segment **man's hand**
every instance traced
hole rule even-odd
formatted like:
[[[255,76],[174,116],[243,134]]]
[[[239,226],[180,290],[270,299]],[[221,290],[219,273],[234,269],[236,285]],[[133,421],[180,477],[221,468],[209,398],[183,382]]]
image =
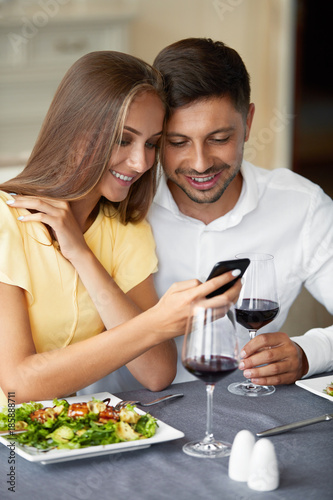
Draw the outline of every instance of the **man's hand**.
[[[301,378],[308,372],[308,362],[304,352],[300,347],[290,339],[286,333],[280,332],[274,333],[260,334],[246,344],[241,353],[241,360],[239,368],[244,371],[244,376],[256,384],[263,385],[273,385],[290,384]]]

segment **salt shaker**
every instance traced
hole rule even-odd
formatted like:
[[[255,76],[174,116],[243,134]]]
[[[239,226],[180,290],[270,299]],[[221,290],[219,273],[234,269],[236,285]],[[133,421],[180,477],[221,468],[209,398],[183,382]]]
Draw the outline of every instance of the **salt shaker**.
[[[245,482],[248,480],[251,457],[255,442],[255,437],[250,431],[246,430],[242,430],[237,433],[234,439],[229,460],[229,468],[228,472],[230,478],[236,481]]]
[[[270,440],[262,437],[254,446],[252,454],[248,479],[248,487],[254,490],[261,491],[271,491],[276,489],[279,484],[279,473],[277,460],[274,446]]]

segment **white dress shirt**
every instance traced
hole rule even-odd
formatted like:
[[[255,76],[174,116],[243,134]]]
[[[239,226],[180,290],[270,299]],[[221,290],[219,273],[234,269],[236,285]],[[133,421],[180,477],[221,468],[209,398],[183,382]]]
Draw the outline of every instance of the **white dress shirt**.
[[[244,161],[242,166],[243,184],[241,194],[237,203],[231,211],[207,225],[180,212],[162,175],[157,193],[149,214],[149,221],[152,226],[157,248],[159,269],[155,276],[155,284],[158,295],[162,296],[173,282],[196,278],[204,282],[214,264],[219,261],[233,259],[237,253],[252,252],[262,252],[274,255],[280,302],[280,312],[273,322],[261,329],[259,333],[279,331],[285,320],[290,308],[303,286],[333,315],[333,202],[320,187],[287,169],[264,170]],[[313,329],[304,335],[292,338],[304,349],[309,362],[308,376],[333,369],[333,326]],[[180,356],[183,336],[176,339],[178,351],[178,368],[175,383],[195,378],[182,367]],[[249,339],[247,330],[239,327],[243,346]]]

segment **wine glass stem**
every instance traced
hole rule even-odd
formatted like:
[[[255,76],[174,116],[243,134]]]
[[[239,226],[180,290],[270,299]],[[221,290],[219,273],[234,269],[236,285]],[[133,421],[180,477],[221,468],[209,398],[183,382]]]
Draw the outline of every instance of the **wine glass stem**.
[[[206,430],[206,434],[204,440],[205,443],[213,441],[212,423],[213,401],[213,393],[215,388],[215,384],[206,384],[207,402],[207,409]]]
[[[249,329],[249,334],[251,341],[254,337],[255,338],[257,331],[257,330],[251,329],[250,331]]]
[[[252,383],[250,379],[248,379],[247,382],[247,389],[253,392],[254,392],[255,386],[256,388],[255,384]],[[250,330],[249,331],[249,335],[251,340],[256,337],[257,330],[252,329]]]

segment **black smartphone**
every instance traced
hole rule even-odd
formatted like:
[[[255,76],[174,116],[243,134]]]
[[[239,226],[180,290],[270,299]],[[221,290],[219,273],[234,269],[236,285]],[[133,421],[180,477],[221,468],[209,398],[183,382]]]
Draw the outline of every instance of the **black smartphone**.
[[[219,288],[213,292],[206,296],[209,298],[222,294],[233,286],[237,280],[241,278],[244,274],[246,270],[250,263],[250,259],[246,258],[242,259],[238,259],[223,261],[216,263],[209,275],[207,281],[215,277],[235,269],[240,269],[241,274],[233,280]]]

